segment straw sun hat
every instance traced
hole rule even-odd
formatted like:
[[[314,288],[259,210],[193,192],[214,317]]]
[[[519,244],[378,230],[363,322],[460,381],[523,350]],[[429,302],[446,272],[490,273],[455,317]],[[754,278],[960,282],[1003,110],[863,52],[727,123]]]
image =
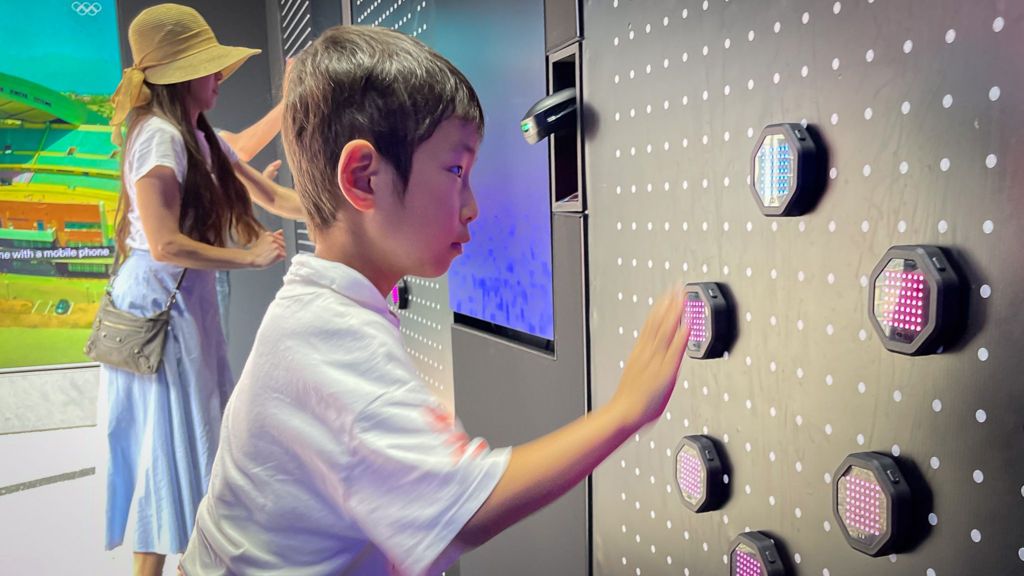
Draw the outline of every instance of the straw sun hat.
[[[132,67],[124,70],[123,77],[112,99],[114,105],[112,141],[121,145],[121,125],[130,111],[149,102],[151,95],[143,81],[161,85],[188,81],[221,72],[225,80],[250,57],[261,52],[257,49],[221,45],[207,23],[197,11],[189,7],[175,4],[160,4],[142,11],[132,22],[129,29],[129,41],[134,62]]]

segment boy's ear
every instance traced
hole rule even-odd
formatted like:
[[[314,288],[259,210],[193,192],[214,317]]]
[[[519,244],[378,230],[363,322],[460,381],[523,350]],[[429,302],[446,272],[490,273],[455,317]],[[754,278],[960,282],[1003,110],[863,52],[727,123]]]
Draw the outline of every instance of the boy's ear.
[[[358,211],[365,212],[375,208],[375,196],[372,184],[372,178],[380,174],[381,164],[381,157],[372,144],[365,140],[357,139],[349,142],[345,145],[340,155],[337,170],[338,185],[342,193],[350,204]]]

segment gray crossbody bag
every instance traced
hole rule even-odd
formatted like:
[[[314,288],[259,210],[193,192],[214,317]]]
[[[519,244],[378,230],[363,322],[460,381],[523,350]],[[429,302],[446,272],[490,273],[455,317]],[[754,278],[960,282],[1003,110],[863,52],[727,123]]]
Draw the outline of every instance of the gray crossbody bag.
[[[118,309],[113,302],[111,291],[120,267],[119,259],[99,307],[84,352],[91,359],[107,365],[141,374],[154,374],[158,369],[162,360],[166,334],[170,319],[170,313],[187,270],[183,269],[165,306],[160,312],[147,317],[143,317]]]

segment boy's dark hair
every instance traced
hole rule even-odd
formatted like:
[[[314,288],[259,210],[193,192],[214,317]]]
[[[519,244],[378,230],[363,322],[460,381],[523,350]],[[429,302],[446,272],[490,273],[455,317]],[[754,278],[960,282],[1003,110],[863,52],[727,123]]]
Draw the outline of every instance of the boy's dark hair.
[[[468,80],[451,63],[418,40],[387,29],[349,26],[336,26],[326,31],[294,60],[288,75],[282,132],[286,153],[301,201],[314,230],[330,228],[344,199],[337,192],[337,163],[343,147],[354,139],[366,139],[394,167],[401,181],[403,195],[411,172],[413,153],[446,118],[455,117],[475,123],[483,133],[484,119],[479,99]]]

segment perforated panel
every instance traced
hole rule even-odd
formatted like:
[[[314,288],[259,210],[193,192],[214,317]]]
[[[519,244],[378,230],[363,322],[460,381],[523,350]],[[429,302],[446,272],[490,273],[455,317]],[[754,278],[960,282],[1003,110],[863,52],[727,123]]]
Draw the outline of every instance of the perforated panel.
[[[279,0],[282,50],[286,58],[292,58],[312,43],[315,38],[309,0]],[[315,248],[310,236],[306,223],[302,221],[296,221],[294,226],[295,242],[297,252],[303,252],[312,253]]]
[[[753,2],[596,0],[585,4],[584,97],[594,112],[587,143],[590,218],[591,365],[595,406],[609,401],[650,305],[673,282],[719,281],[731,289],[740,333],[725,359],[685,362],[674,395],[662,420],[638,434],[596,471],[593,483],[594,573],[727,575],[729,544],[740,531],[762,529],[777,539],[791,574],[836,576],[1024,574],[1024,464],[1020,459],[1024,394],[1020,384],[1022,331],[1016,310],[1024,295],[1019,240],[1024,234],[1019,135],[1024,127],[1023,4],[1003,1],[891,0]],[[869,275],[887,249],[896,244],[933,244],[946,247],[964,272],[969,324],[958,345],[938,355],[913,358],[886,352],[869,322]],[[848,453],[874,451],[895,455],[908,479],[927,486],[914,520],[921,541],[914,550],[874,559],[849,548],[832,514],[831,475]],[[748,186],[752,153],[764,125],[800,121],[817,128],[830,151],[828,188],[813,211],[799,218],[762,217]],[[730,465],[731,496],[721,510],[697,515],[685,510],[674,493],[674,447],[685,434],[709,434],[720,441]]]
[[[449,301],[449,288],[447,275],[434,279],[406,277],[410,293],[409,306],[406,310],[397,311],[401,322],[401,329],[407,349],[416,365],[419,376],[428,384],[434,387],[450,408],[454,406],[452,365],[451,331],[453,316]],[[354,23],[360,25],[393,29],[414,37],[418,36],[427,29],[426,19],[417,17],[428,7],[428,0],[398,0],[387,2],[380,0],[356,0],[351,3]]]
[[[434,279],[426,279],[414,277],[405,277],[409,292],[409,307],[404,310],[396,310],[407,350],[416,365],[418,374],[424,382],[434,387],[450,408],[454,403],[453,388],[451,335],[452,313],[448,305],[448,289],[447,276]]]

